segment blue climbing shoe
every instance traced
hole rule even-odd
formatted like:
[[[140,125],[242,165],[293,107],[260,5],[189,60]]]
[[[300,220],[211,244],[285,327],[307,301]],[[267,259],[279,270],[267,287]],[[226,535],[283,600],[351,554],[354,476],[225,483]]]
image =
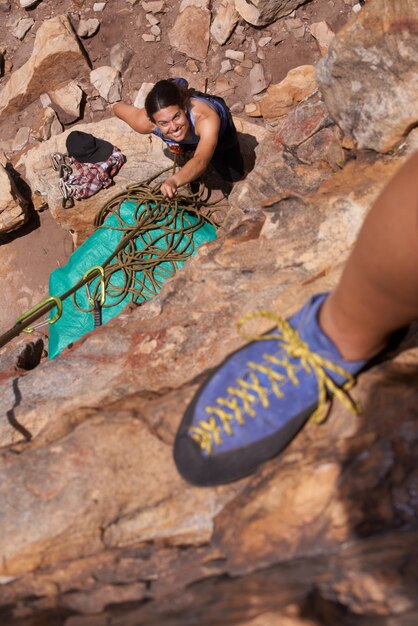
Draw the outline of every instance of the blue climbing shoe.
[[[174,459],[179,472],[190,483],[200,486],[212,486],[227,483],[249,475],[262,463],[273,457],[286,447],[309,418],[319,423],[327,413],[327,399],[335,396],[355,411],[356,407],[346,392],[355,382],[354,376],[366,367],[367,361],[344,361],[336,347],[320,328],[317,319],[320,307],[328,294],[317,294],[287,321],[265,312],[259,314],[274,320],[276,327],[229,356],[200,389],[187,409],[177,434],[174,449]]]

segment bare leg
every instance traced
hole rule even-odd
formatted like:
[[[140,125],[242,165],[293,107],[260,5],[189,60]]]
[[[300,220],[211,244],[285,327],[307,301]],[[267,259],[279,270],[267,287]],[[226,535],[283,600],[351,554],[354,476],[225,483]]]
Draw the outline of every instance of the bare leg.
[[[418,154],[414,154],[400,169],[382,192],[367,216],[338,285],[324,303],[319,316],[320,326],[339,349],[344,359],[351,360],[370,358],[382,349],[391,333],[418,318]]]

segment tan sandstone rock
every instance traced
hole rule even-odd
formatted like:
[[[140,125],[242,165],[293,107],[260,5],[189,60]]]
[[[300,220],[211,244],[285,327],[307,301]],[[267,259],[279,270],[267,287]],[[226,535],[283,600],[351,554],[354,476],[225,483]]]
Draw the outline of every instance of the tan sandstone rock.
[[[303,65],[289,71],[285,78],[278,84],[270,85],[267,90],[267,94],[262,98],[259,104],[261,113],[265,120],[272,124],[277,123],[277,118],[286,114],[299,102],[314,91],[317,87],[315,77],[315,67],[310,65]]]
[[[48,95],[51,101],[51,106],[56,113],[61,123],[66,125],[75,122],[80,116],[80,109],[83,92],[76,81],[70,81],[58,89],[48,92]]]
[[[176,20],[168,35],[171,46],[182,52],[192,58],[203,62],[206,58],[209,42],[209,33],[211,14],[208,8],[208,1],[204,0],[196,6],[196,2],[183,2]]]
[[[49,106],[44,108],[37,114],[32,123],[31,130],[31,135],[40,141],[48,140],[51,136],[60,134],[62,132],[63,128],[54,110]]]
[[[122,85],[120,71],[114,67],[108,66],[101,66],[91,71],[90,76],[91,82],[98,91],[101,97],[107,102],[112,103],[119,101],[121,98]]]
[[[212,37],[222,46],[229,38],[239,19],[239,15],[235,8],[235,0],[222,0],[222,1],[218,8],[210,29]]]
[[[400,142],[411,127],[415,126],[418,120],[418,78],[415,68],[418,62],[418,31],[416,25],[416,3],[412,0],[382,0],[378,2],[367,2],[362,11],[345,26],[332,41],[328,55],[320,60],[317,66],[317,81],[327,106],[334,119],[344,131],[355,140],[357,147],[387,152]]]
[[[164,169],[170,167],[172,160],[165,155],[163,149],[163,142],[156,137],[149,137],[134,132],[126,123],[114,117],[97,123],[78,124],[70,129],[40,144],[28,152],[21,164],[25,167],[26,176],[32,189],[47,197],[49,207],[55,218],[64,228],[72,231],[78,244],[92,232],[94,216],[107,201],[133,183],[142,181]],[[73,208],[62,209],[62,196],[59,190],[57,172],[51,167],[50,154],[54,152],[66,153],[66,137],[72,130],[80,130],[106,140],[121,149],[127,160],[115,178],[113,186],[101,190],[92,197],[76,202]]]
[[[3,165],[0,165],[0,233],[7,233],[15,230],[21,227],[28,219],[28,202],[22,196],[17,189],[15,184],[11,177]]]
[[[37,100],[41,94],[60,87],[71,79],[89,75],[89,67],[67,17],[63,16],[57,16],[42,23],[37,32],[31,57],[23,66],[14,72],[0,93],[0,123],[7,119],[8,115],[20,111],[26,106]]]
[[[315,39],[322,55],[327,53],[332,40],[335,34],[325,21],[313,23],[309,25],[309,31]]]

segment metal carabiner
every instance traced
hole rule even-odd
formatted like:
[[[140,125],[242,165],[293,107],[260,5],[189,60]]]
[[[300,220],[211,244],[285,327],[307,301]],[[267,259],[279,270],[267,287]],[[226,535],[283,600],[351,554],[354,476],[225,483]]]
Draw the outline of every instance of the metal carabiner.
[[[82,280],[85,280],[89,275],[95,271],[97,271],[100,273],[101,293],[99,303],[102,307],[104,304],[106,295],[105,292],[105,277],[104,268],[101,266],[95,266],[87,270],[83,276]],[[91,296],[91,295],[88,283],[86,283],[87,296],[89,302],[93,307],[95,302]]]
[[[75,203],[74,204],[74,199],[71,197],[67,198],[63,198],[62,201],[62,208],[65,209],[73,208]]]
[[[54,296],[50,296],[42,301],[26,312],[22,315],[16,320],[15,325],[22,323],[25,319],[29,317],[50,302],[54,302],[57,308],[57,312],[54,317],[53,317],[45,321],[49,324],[53,324],[61,317],[63,308],[61,298]],[[28,333],[32,333],[35,329],[35,327],[28,327],[24,328],[22,332]]]
[[[57,152],[55,153],[51,153],[50,156],[51,163],[54,170],[58,171],[61,164],[64,163],[64,158],[62,154]]]
[[[64,209],[73,207],[75,203],[74,202],[74,190],[63,178],[59,178],[58,185],[63,197],[62,202],[62,206]]]
[[[71,166],[65,163],[63,163],[59,166],[59,170],[58,170],[60,179],[61,178],[64,178],[65,181],[71,173],[72,175],[72,170]]]
[[[60,167],[63,165],[70,167],[72,164],[71,156],[70,158],[67,154],[58,153],[60,152],[50,153],[50,158],[52,166],[54,170],[59,171]]]

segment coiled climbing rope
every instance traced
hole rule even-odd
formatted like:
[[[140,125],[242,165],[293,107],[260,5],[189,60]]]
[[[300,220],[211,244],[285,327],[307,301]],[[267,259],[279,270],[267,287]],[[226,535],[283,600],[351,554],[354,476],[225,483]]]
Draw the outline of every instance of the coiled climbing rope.
[[[157,293],[165,279],[175,273],[178,262],[183,262],[194,253],[193,235],[206,221],[216,227],[220,225],[216,215],[219,209],[212,209],[218,203],[209,203],[202,184],[198,192],[191,194],[179,194],[170,201],[161,193],[159,184],[150,184],[171,167],[142,182],[127,187],[125,191],[115,196],[107,202],[97,214],[94,223],[95,227],[112,228],[121,231],[121,240],[115,249],[100,266],[91,268],[78,282],[60,296],[51,296],[42,301],[18,318],[14,326],[5,333],[0,336],[0,348],[22,332],[30,332],[43,323],[30,327],[36,321],[56,307],[58,312],[47,323],[54,323],[60,317],[62,310],[62,301],[73,295],[74,304],[80,308],[76,301],[76,292],[86,284],[92,308],[79,310],[94,312],[94,303],[100,300],[102,306],[106,306],[106,294],[113,297],[112,306],[120,302],[129,294],[131,301],[138,303],[144,302]],[[133,211],[134,223],[128,224],[123,218],[120,210],[122,205],[127,199],[135,204]],[[114,215],[117,221],[117,226],[103,225],[108,215]],[[123,285],[117,284],[112,280],[116,272],[122,272],[124,277]],[[136,246],[138,238],[142,245]],[[99,281],[93,282],[99,277]]]
[[[107,307],[115,306],[129,296],[131,301],[139,304],[158,294],[164,281],[175,273],[180,263],[184,263],[195,251],[193,236],[207,221],[217,227],[211,207],[203,198],[204,192],[203,186],[195,194],[175,196],[171,201],[164,197],[158,186],[151,187],[147,181],[128,187],[124,193],[111,199],[97,214],[94,222],[95,226],[120,231],[122,235],[120,243],[102,265],[104,269],[104,287],[99,281],[91,288],[91,301],[94,302],[100,295],[100,290],[104,288],[106,296],[111,296],[111,302],[102,306]],[[135,224],[126,222],[121,213],[121,206],[126,201],[130,201],[134,205],[132,216]],[[104,225],[105,220],[112,214],[116,219],[117,225]],[[92,311],[91,307],[87,309],[80,307],[73,294],[74,306],[85,312]],[[117,283],[111,279],[118,273]],[[120,285],[120,272],[123,276],[123,284]],[[204,205],[207,212],[203,215],[201,211]]]

